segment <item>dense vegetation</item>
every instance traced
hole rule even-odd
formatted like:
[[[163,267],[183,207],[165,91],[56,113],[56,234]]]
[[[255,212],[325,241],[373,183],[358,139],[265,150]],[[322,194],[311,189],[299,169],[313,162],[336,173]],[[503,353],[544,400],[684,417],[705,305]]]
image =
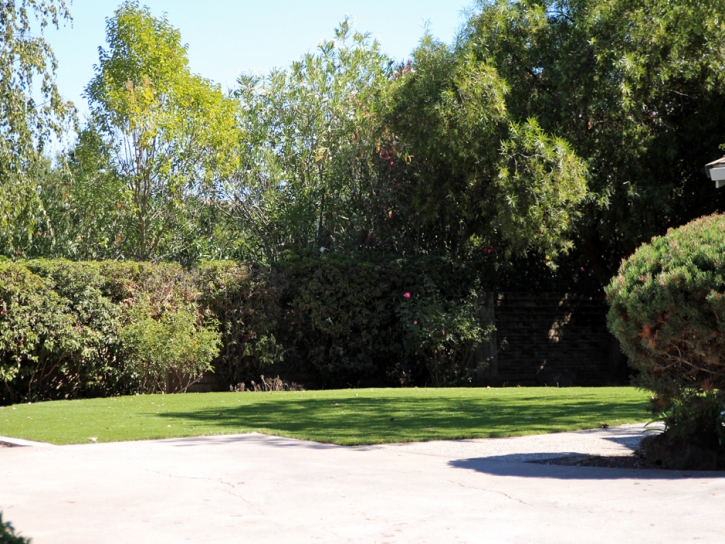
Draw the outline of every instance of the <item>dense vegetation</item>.
[[[43,24],[57,24],[69,15],[62,0],[3,3],[3,54],[15,60],[3,62],[0,167],[0,253],[12,258],[122,259],[178,262],[187,268],[205,260],[232,259],[242,262],[271,263],[335,253],[363,261],[429,255],[482,268],[481,277],[494,288],[598,291],[609,281],[620,260],[652,236],[718,209],[722,196],[707,185],[700,167],[718,156],[724,113],[722,0],[701,3],[663,0],[495,0],[479,2],[451,46],[426,35],[407,61],[388,58],[376,42],[343,20],[334,36],[290,66],[262,76],[242,75],[231,93],[189,71],[186,49],[176,28],[134,1],[125,1],[107,22],[107,43],[85,92],[93,115],[73,130],[72,108],[56,95],[52,52],[42,38],[30,33],[33,12]],[[73,147],[50,160],[42,152],[52,134],[67,136],[77,133]],[[33,77],[42,79],[43,106],[31,92]]]
[[[2,517],[2,513],[0,513],[0,544],[30,544],[31,541],[17,534],[13,526],[10,522],[3,522]]]
[[[183,390],[207,369],[219,350],[220,336],[213,319],[203,313],[198,303],[199,293],[181,266],[109,262],[97,263],[80,263],[41,260],[18,263],[0,260],[0,403],[83,396],[102,396],[132,391],[143,392]]]
[[[0,403],[114,395],[137,392],[183,391],[206,371],[214,368],[224,388],[249,385],[261,375],[278,373],[311,387],[378,385],[447,385],[476,383],[487,361],[476,358],[476,347],[486,339],[490,324],[480,321],[473,273],[446,262],[394,260],[363,264],[349,258],[331,256],[320,259],[289,260],[270,267],[255,267],[228,262],[206,262],[188,271],[178,265],[125,262],[76,262],[60,260],[0,261]]]
[[[607,290],[610,301],[609,327],[618,338],[632,365],[639,370],[638,384],[656,394],[652,399],[653,411],[665,420],[667,428],[664,439],[683,442],[681,458],[668,460],[671,465],[699,464],[694,459],[705,460],[709,455],[709,468],[716,467],[718,453],[722,458],[719,463],[725,463],[725,298],[725,215],[712,215],[692,222],[642,246],[625,262]]]
[[[478,318],[476,297],[483,290],[547,290],[601,293],[621,261],[654,236],[720,210],[725,196],[707,183],[701,166],[720,156],[725,122],[725,0],[480,0],[451,45],[425,34],[409,60],[389,58],[375,41],[343,20],[333,36],[286,68],[261,76],[242,75],[231,93],[190,71],[180,32],[134,0],[125,0],[107,21],[106,42],[85,93],[92,116],[77,124],[72,105],[62,100],[54,83],[55,60],[41,30],[70,18],[63,0],[14,0],[0,4],[0,253],[10,260],[0,262],[0,376],[4,401],[181,389],[211,365],[231,387],[269,370],[322,387],[369,384],[472,384],[483,363],[473,356],[489,325]],[[715,216],[653,241],[624,264],[609,291],[613,305],[610,323],[673,430],[684,420],[722,431],[721,274],[721,217]],[[54,136],[74,140],[71,148],[50,158],[44,148]]]

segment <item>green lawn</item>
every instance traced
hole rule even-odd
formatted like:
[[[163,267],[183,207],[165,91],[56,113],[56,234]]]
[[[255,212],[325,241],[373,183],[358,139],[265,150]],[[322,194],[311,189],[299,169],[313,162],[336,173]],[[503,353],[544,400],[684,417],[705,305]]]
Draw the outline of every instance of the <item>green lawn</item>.
[[[596,428],[604,421],[612,426],[649,420],[646,393],[629,387],[610,388],[529,388],[359,389],[299,392],[251,393],[223,393],[133,396],[98,399],[48,402],[0,407],[0,435],[61,444],[89,443],[93,437],[99,442],[256,432],[346,445],[462,438],[498,437]]]

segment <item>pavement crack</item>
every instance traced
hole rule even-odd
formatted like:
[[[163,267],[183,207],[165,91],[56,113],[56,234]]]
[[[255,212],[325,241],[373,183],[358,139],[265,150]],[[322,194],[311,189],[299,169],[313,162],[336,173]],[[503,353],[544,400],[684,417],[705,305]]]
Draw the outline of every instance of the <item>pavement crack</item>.
[[[221,478],[196,477],[175,475],[149,469],[145,469],[149,472],[170,478],[190,480],[198,480],[218,483],[231,488],[227,493],[239,499],[262,516],[266,513],[253,503],[242,496],[235,492],[237,486],[230,482],[226,481]]]
[[[532,504],[524,501],[515,497],[513,497],[503,492],[484,488],[473,486],[467,485],[460,482],[449,480],[449,482],[460,486],[465,488],[472,489],[496,494],[501,495],[509,499],[520,503],[529,506],[535,506]]]

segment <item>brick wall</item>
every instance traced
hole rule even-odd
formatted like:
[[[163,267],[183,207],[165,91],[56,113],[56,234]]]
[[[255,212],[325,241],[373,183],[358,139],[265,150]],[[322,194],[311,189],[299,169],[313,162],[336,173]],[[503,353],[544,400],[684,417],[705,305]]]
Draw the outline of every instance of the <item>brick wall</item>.
[[[626,362],[616,341],[607,330],[606,321],[607,305],[603,297],[598,297],[552,293],[487,293],[482,302],[482,312],[485,318],[494,319],[497,330],[490,343],[483,347],[479,356],[490,361],[488,367],[480,377],[481,381],[495,385],[521,385],[580,386],[618,384],[627,383]]]

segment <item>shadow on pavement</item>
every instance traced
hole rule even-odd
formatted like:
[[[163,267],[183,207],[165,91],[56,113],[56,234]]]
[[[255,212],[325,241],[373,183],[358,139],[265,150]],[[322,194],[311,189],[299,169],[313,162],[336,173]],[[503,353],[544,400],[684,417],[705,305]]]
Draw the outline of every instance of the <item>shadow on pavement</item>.
[[[570,455],[582,455],[573,453],[563,453],[554,455],[547,453],[545,454],[518,454],[455,460],[449,462],[449,466],[456,468],[465,469],[496,476],[508,476],[557,479],[564,480],[610,480],[627,479],[650,480],[674,480],[686,478],[725,478],[725,472],[660,470],[646,469],[630,469],[566,466],[536,464],[530,461]]]

